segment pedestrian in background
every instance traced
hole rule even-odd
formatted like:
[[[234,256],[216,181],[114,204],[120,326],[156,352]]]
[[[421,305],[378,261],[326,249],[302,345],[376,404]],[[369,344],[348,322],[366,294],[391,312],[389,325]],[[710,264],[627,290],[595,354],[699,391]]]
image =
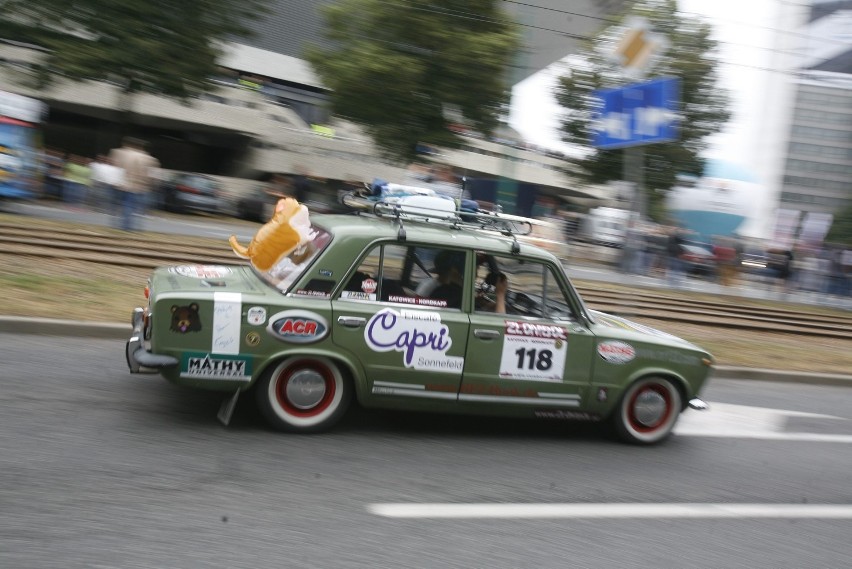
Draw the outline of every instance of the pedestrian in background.
[[[77,210],[82,209],[86,202],[89,189],[91,182],[91,169],[89,165],[89,161],[83,156],[72,154],[69,158],[65,165],[64,172],[64,186],[66,201],[69,207]]]
[[[719,282],[722,286],[730,286],[735,283],[735,266],[737,262],[737,255],[735,247],[730,239],[723,237],[717,238],[712,250],[715,260],[718,272]]]
[[[685,240],[681,228],[673,225],[669,230],[666,246],[667,263],[666,270],[667,284],[672,287],[681,287],[684,276],[684,271],[683,262],[681,258],[683,251],[682,246]]]
[[[137,229],[135,218],[144,211],[156,172],[159,167],[159,161],[146,152],[144,141],[136,138],[128,137],[123,140],[122,146],[111,151],[109,157],[112,164],[123,171],[123,181],[117,189],[119,214],[117,222],[117,228],[127,231],[133,231]]]
[[[67,201],[64,197],[64,180],[65,156],[62,151],[55,149],[46,149],[45,154],[46,170],[45,183],[43,197],[63,201]]]
[[[786,293],[790,287],[790,282],[793,275],[794,254],[789,248],[774,248],[767,251],[768,255],[767,268],[775,279],[776,288],[781,292]]]
[[[90,201],[95,209],[114,215],[118,215],[120,202],[119,189],[124,182],[124,173],[122,169],[114,165],[108,156],[100,154],[92,164],[92,184],[93,194],[97,197]]]
[[[291,185],[293,197],[299,202],[304,204],[310,197],[312,190],[310,179],[302,167],[297,167],[291,178]]]

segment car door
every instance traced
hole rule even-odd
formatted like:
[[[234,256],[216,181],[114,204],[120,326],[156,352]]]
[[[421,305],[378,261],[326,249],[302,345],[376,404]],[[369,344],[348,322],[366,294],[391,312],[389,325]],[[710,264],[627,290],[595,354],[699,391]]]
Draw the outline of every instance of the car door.
[[[416,295],[418,284],[433,277],[431,263],[439,248],[393,243],[374,246],[347,279],[344,289],[333,302],[333,337],[336,344],[356,355],[364,368],[369,394],[380,397],[415,398],[456,401],[462,374],[469,326],[469,316],[459,308],[449,308],[446,303]]]
[[[496,262],[479,266],[477,270],[477,289],[480,294],[489,294],[487,273],[498,269],[508,277],[508,285],[506,313],[495,313],[478,301],[474,303],[462,384],[459,397],[460,401],[488,404],[528,406],[535,412],[551,409],[579,409],[588,395],[595,347],[594,335],[577,315],[577,307],[569,292],[569,283],[556,267],[540,261],[508,257],[492,257]]]

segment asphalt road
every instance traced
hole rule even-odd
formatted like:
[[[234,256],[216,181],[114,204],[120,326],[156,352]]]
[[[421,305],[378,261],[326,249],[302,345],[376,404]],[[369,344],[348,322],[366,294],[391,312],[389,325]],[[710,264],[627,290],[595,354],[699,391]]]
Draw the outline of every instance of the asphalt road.
[[[564,423],[538,423],[370,412],[356,409],[332,434],[297,437],[270,432],[255,418],[248,398],[241,400],[230,428],[215,421],[221,396],[175,388],[158,377],[128,374],[121,340],[0,334],[0,567],[17,569],[291,567],[350,568],[456,567],[473,568],[579,567],[846,568],[852,555],[852,417],[846,388],[729,380],[712,380],[705,394],[712,410],[683,416],[676,435],[661,447],[641,448],[611,442],[596,425]],[[659,511],[602,518],[572,511],[543,519],[527,508],[524,516],[497,517],[487,508],[481,517],[442,517],[409,509],[429,503],[509,505],[664,505]],[[668,504],[728,505],[730,516],[719,518],[699,512],[679,519]],[[815,505],[839,505],[832,515],[806,509]],[[394,518],[379,503],[404,508]],[[751,515],[736,508],[751,504]]]

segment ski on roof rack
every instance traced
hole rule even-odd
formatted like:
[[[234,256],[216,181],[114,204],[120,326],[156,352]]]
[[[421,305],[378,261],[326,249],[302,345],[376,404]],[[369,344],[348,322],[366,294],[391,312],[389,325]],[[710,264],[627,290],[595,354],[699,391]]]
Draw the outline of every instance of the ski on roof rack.
[[[462,200],[458,203],[454,199],[438,194],[431,189],[393,184],[383,184],[377,187],[373,185],[365,185],[365,189],[344,194],[340,202],[358,212],[368,212],[378,217],[393,218],[401,222],[406,221],[441,224],[458,229],[473,229],[494,232],[509,236],[532,234],[534,226],[541,223],[534,219],[481,209],[475,200]]]

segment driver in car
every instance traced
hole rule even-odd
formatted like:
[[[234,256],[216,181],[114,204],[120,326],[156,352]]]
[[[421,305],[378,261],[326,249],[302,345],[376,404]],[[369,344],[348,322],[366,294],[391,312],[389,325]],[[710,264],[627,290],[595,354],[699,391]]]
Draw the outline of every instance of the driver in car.
[[[449,308],[460,308],[464,284],[463,276],[465,256],[463,252],[458,251],[444,250],[437,254],[434,261],[437,274],[438,285],[429,296],[433,299],[445,300]],[[494,288],[494,298],[491,298],[482,291],[478,292],[476,300],[476,309],[483,311],[492,311],[496,313],[506,313],[505,301],[508,282],[506,275],[501,272],[491,272],[486,279],[486,284]]]
[[[508,287],[508,278],[503,272],[491,273],[486,277],[485,284],[494,288],[494,297],[492,298],[482,290],[478,291],[475,305],[477,311],[491,311],[495,313],[506,313],[506,294]]]

